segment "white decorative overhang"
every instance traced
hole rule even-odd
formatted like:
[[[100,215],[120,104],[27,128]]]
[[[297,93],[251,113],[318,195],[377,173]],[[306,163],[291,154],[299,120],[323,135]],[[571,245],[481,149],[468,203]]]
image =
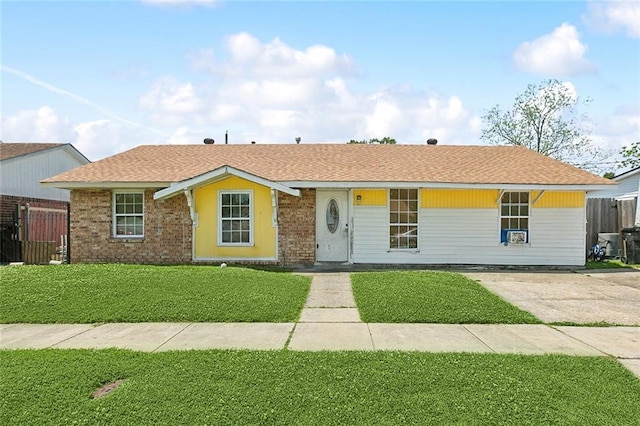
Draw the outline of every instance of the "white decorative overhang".
[[[289,186],[260,177],[243,171],[230,166],[222,166],[222,167],[192,178],[179,182],[173,183],[168,187],[158,191],[154,195],[154,200],[160,200],[170,198],[176,195],[192,189],[206,185],[233,176],[291,195],[299,197],[301,195],[300,190],[292,188]]]

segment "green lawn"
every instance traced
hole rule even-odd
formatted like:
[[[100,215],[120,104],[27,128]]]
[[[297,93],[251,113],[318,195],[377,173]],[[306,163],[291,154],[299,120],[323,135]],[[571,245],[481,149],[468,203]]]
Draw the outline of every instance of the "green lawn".
[[[310,278],[286,273],[268,272],[250,269],[206,266],[157,266],[107,264],[99,265],[22,266],[1,268],[0,323],[81,323],[126,322],[286,322],[297,320],[310,288]]]
[[[428,271],[397,271],[387,272],[355,273],[350,276],[354,295],[363,322],[400,323],[502,323],[506,324],[521,323],[541,323],[533,315],[510,304],[487,290],[478,283],[457,273]]]
[[[561,356],[535,356],[480,354],[442,354],[383,352],[199,351],[188,352],[147,353],[112,350],[41,350],[37,351],[0,351],[0,423],[7,425],[30,424],[76,424],[85,425],[120,424],[153,425],[202,424],[280,424],[284,425],[401,424],[617,424],[636,424],[640,416],[640,381],[613,359]],[[125,379],[123,385],[105,397],[92,399],[94,389],[117,379]]]
[[[626,264],[619,260],[611,259],[613,260],[599,261],[601,262],[595,261],[589,261],[585,264],[587,269],[613,269],[628,268],[632,268],[639,269],[640,265],[636,264]]]

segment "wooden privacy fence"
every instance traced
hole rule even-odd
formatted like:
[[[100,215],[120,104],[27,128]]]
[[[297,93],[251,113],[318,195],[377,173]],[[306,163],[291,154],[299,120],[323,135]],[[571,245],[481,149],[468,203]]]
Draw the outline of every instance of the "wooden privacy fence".
[[[587,222],[586,235],[586,240],[587,248],[592,248],[598,241],[598,233],[620,233],[622,229],[633,228],[635,220],[636,203],[636,199],[617,201],[613,198],[594,198],[587,199],[586,210],[586,218]]]
[[[24,205],[16,204],[13,212],[3,215],[0,221],[0,263],[23,262],[27,264],[48,264],[51,260],[66,262],[68,258],[68,209],[53,208],[32,206],[28,203]]]
[[[26,264],[47,264],[52,260],[60,260],[56,258],[56,242],[40,241],[22,241],[22,261]]]

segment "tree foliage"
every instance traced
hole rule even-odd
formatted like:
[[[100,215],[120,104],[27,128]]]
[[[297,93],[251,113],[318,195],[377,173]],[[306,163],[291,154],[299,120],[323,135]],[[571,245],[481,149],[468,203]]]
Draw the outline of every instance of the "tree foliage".
[[[379,139],[375,138],[367,140],[353,140],[353,139],[346,143],[351,144],[395,144],[397,143],[395,139],[390,137],[385,137],[381,139]]]
[[[483,122],[482,139],[496,145],[513,145],[524,146],[548,156],[592,171],[598,170],[600,161],[604,160],[608,155],[591,144],[590,133],[584,125],[588,118],[578,112],[579,107],[588,105],[590,100],[581,101],[570,86],[552,78],[539,84],[530,84],[524,92],[517,96],[511,110],[504,111],[497,105],[488,111],[482,118]]]
[[[637,141],[628,146],[622,147],[620,154],[623,159],[620,163],[620,167],[627,168],[633,168],[640,167],[640,141]]]

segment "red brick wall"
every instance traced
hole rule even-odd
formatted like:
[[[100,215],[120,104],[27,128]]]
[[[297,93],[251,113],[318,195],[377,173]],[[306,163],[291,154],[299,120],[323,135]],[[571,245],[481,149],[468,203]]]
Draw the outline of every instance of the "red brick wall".
[[[316,219],[315,211],[316,195],[315,189],[301,189],[301,197],[296,197],[278,191],[278,219],[279,259],[280,263],[289,266],[314,264],[316,255],[315,223]]]
[[[153,201],[153,195],[156,190],[145,190],[144,238],[114,238],[112,227],[112,192],[108,190],[71,190],[71,243],[71,263],[105,263],[109,262],[158,264],[189,263],[192,259],[192,226],[186,198],[181,194],[164,201]]]
[[[53,200],[7,195],[0,195],[0,215],[5,216],[11,216],[16,210],[16,203],[24,207],[28,202],[31,207],[47,208],[65,210],[67,209],[68,203],[63,201]]]

